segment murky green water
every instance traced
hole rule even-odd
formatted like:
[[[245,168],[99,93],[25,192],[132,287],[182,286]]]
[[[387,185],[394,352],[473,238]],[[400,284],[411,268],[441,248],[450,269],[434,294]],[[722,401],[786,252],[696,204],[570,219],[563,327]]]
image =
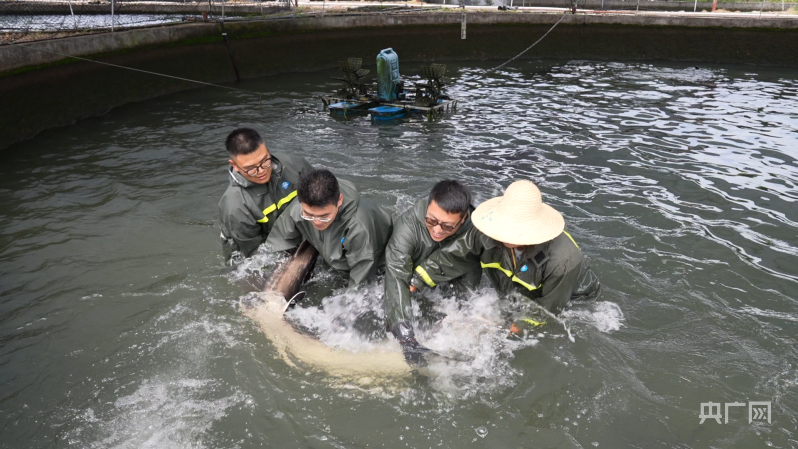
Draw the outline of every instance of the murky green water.
[[[339,447],[798,447],[797,352],[798,202],[798,79],[794,71],[748,67],[557,61],[524,63],[500,74],[486,74],[483,66],[449,64],[462,104],[456,113],[433,123],[417,119],[373,127],[367,120],[335,121],[322,111],[317,96],[333,89],[330,72],[272,77],[243,83],[244,88],[266,91],[262,115],[254,98],[212,89],[200,89],[127,106],[12,146],[0,153],[0,418],[0,447],[160,448]],[[546,200],[564,213],[569,229],[591,261],[605,288],[597,303],[578,304],[536,341],[513,348],[498,338],[468,341],[474,361],[437,379],[419,378],[407,389],[349,387],[286,365],[255,326],[241,315],[236,302],[248,289],[221,265],[216,203],[227,185],[223,137],[238,125],[260,129],[272,150],[293,151],[356,182],[363,192],[381,198],[396,211],[403,210],[441,178],[465,180],[480,202],[497,194],[512,181],[524,177],[540,184]],[[771,422],[748,419],[749,401],[771,401]],[[718,402],[723,418],[700,421],[701,403]],[[486,314],[498,299],[485,289],[471,301]],[[356,295],[360,304],[380,299],[378,285]],[[314,283],[332,282],[321,271]],[[403,74],[416,73],[417,66],[404,65]],[[254,265],[271,260],[260,255]]]

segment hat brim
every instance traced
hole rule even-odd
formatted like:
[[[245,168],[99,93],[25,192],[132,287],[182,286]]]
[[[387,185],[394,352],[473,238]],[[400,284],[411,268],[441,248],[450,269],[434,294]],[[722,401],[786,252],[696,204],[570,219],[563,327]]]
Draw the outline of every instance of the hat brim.
[[[564,219],[560,213],[547,204],[540,204],[539,208],[533,217],[522,217],[516,208],[506,202],[504,197],[496,197],[484,202],[477,207],[472,214],[472,223],[481,232],[497,241],[514,245],[533,245],[547,242],[559,236],[564,231]]]

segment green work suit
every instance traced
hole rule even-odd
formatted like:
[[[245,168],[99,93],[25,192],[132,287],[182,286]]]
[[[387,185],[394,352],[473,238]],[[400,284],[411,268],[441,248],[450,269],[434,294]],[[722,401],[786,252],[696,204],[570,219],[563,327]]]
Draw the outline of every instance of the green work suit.
[[[431,237],[425,222],[429,199],[425,197],[417,201],[414,207],[401,214],[395,221],[393,233],[386,249],[386,266],[384,308],[387,326],[390,330],[395,324],[402,322],[411,322],[413,318],[412,306],[409,289],[415,267],[428,258],[435,258],[437,253],[472,228],[470,214],[454,234],[439,242],[434,241]],[[479,282],[481,275],[481,268],[477,265],[472,265],[471,271],[460,278],[462,284],[468,287],[475,288]]]
[[[303,157],[279,154],[271,151],[272,172],[269,182],[265,184],[258,184],[248,181],[231,167],[229,169],[230,184],[219,202],[220,219],[222,224],[221,237],[225,261],[230,260],[233,251],[239,251],[246,257],[254,253],[258,246],[265,241],[277,219],[296,195],[296,186],[301,172],[313,169]]]
[[[385,247],[392,230],[392,223],[389,211],[367,198],[360,198],[356,188],[350,181],[339,179],[339,187],[343,197],[343,202],[335,218],[328,228],[322,231],[317,230],[311,221],[305,220],[301,217],[301,203],[297,201],[292,203],[287,210],[276,222],[266,242],[275,252],[295,248],[305,239],[316,248],[326,263],[336,270],[349,273],[349,286],[359,285],[374,278],[378,269],[383,268],[385,263],[384,255]]]
[[[571,299],[589,298],[598,292],[599,284],[598,279],[588,267],[581,251],[569,234],[565,231],[551,241],[526,247],[519,254],[473,228],[443,250],[439,258],[429,258],[416,270],[414,282],[433,286],[439,282],[446,281],[461,275],[476,264],[480,265],[499,294],[504,295],[516,292],[535,301],[549,311],[557,313],[564,308]]]

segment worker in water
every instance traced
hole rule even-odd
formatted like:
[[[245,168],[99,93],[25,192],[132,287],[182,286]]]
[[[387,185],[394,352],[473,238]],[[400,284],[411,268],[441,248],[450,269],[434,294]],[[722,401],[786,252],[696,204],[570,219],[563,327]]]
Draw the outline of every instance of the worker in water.
[[[384,307],[387,326],[401,344],[406,358],[410,362],[417,363],[424,350],[419,347],[414,335],[413,324],[413,311],[410,295],[414,268],[429,258],[435,259],[436,254],[472,228],[471,219],[471,196],[467,189],[455,180],[443,180],[434,185],[429,195],[418,200],[412,208],[406,211],[396,219],[393,233],[386,249],[386,266]],[[472,264],[470,271],[457,279],[460,288],[476,288],[481,276],[481,267]]]
[[[226,139],[225,144],[229,157],[229,185],[219,203],[220,218],[222,225],[221,236],[225,260],[230,262],[234,252],[248,258],[266,240],[276,220],[297,194],[296,185],[301,173],[312,169],[309,163],[301,157],[284,154],[279,155],[270,151],[256,130],[248,128],[240,128],[231,132]]]
[[[304,239],[317,249],[324,261],[335,270],[348,273],[349,286],[359,285],[374,278],[377,272],[385,266],[384,250],[392,230],[392,223],[389,211],[369,199],[360,197],[355,187],[350,181],[337,179],[330,171],[322,169],[303,172],[300,176],[297,189],[299,201],[290,205],[287,210],[276,222],[266,242],[273,251],[289,250],[297,247]]]
[[[564,220],[561,214],[543,202],[538,187],[531,182],[523,180],[512,183],[503,195],[484,202],[472,213],[473,228],[465,232],[434,257],[430,257],[415,270],[414,285],[426,285],[431,287],[462,275],[472,269],[475,264],[481,266],[496,290],[502,295],[516,293],[533,300],[549,312],[558,313],[573,299],[585,299],[596,298],[600,285],[597,278],[589,268],[577,244],[568,232],[564,231]],[[530,327],[543,324],[540,319],[525,318],[517,321],[511,326],[511,332],[521,334]]]

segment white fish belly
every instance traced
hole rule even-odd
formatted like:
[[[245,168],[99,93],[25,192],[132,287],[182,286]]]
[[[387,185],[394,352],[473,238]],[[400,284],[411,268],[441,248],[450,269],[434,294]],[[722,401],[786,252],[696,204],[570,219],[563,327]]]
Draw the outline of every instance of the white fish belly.
[[[274,345],[280,357],[290,365],[296,367],[300,366],[327,373],[333,376],[350,380],[370,379],[376,380],[381,378],[392,379],[406,377],[412,373],[401,352],[384,349],[375,349],[359,352],[351,352],[330,347],[318,340],[299,332],[283,319],[284,298],[277,292],[258,293],[260,301],[252,301],[252,307],[244,307],[244,314],[254,321]]]

